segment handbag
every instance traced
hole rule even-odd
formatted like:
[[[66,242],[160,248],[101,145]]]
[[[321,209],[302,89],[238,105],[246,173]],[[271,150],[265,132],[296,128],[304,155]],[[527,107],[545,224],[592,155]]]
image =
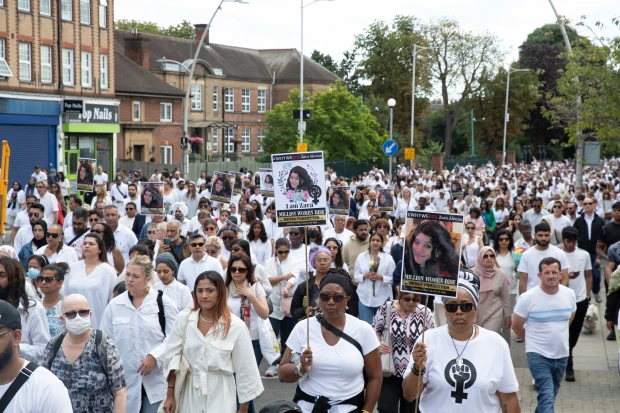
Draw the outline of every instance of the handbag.
[[[180,356],[179,367],[176,371],[175,378],[174,398],[176,403],[175,412],[180,412],[180,401],[188,378],[191,374],[191,367],[184,355],[184,347],[186,339],[186,333],[189,322],[190,311],[184,329],[182,345]],[[164,406],[166,399],[164,398],[157,411],[157,413],[166,413]]]
[[[389,301],[386,304],[386,326],[383,331],[381,337],[381,341],[385,343],[389,346],[390,350],[388,353],[380,354],[382,365],[383,377],[389,377],[395,374],[395,367],[394,363],[392,350],[391,329],[391,314],[392,306],[393,302]]]

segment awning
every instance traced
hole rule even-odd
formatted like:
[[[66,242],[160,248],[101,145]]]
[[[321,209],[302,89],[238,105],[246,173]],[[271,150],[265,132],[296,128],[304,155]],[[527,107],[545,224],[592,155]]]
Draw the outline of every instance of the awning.
[[[193,128],[205,128],[209,127],[218,128],[230,128],[234,125],[223,122],[213,121],[189,121],[189,126]]]

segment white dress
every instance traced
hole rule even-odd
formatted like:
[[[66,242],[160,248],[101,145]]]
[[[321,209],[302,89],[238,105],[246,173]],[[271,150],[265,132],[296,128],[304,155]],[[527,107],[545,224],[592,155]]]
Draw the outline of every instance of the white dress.
[[[391,300],[393,295],[392,290],[392,278],[396,266],[393,258],[388,254],[384,252],[379,253],[379,267],[375,272],[383,276],[383,280],[374,280],[375,287],[373,295],[373,281],[368,278],[364,280],[363,275],[370,271],[370,256],[368,251],[364,251],[357,259],[355,264],[354,277],[359,284],[357,290],[360,302],[367,307],[379,307],[389,299]]]
[[[186,310],[179,314],[167,342],[164,367],[164,377],[168,377],[169,371],[179,369],[180,354],[183,341],[185,341],[184,354],[192,369],[189,380],[181,397],[179,412],[202,412],[237,413],[235,392],[237,391],[240,403],[245,403],[258,397],[264,390],[256,363],[249,332],[243,321],[236,317],[232,317],[228,334],[224,338],[221,332],[225,326],[221,321],[214,325],[205,336],[197,329],[198,312]],[[183,333],[189,317],[189,322],[184,339]],[[220,331],[217,336],[213,333],[216,329]]]
[[[92,314],[91,319],[92,327],[98,330],[105,309],[113,296],[113,289],[116,283],[117,275],[115,269],[107,263],[101,263],[92,271],[90,275],[86,275],[86,266],[85,261],[81,260],[70,265],[70,270],[65,279],[63,286],[64,290],[63,294],[64,298],[70,294],[81,294],[87,298]]]

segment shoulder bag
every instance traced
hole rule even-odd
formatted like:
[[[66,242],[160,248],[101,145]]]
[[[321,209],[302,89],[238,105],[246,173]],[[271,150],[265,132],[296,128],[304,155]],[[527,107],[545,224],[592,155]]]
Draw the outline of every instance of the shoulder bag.
[[[186,338],[186,333],[192,311],[190,312],[184,328],[182,344],[180,355],[179,367],[176,371],[174,394],[174,396],[176,407],[175,411],[180,413],[180,402],[187,380],[188,376],[191,376],[191,367],[188,361],[184,355],[184,349]],[[157,413],[166,413],[164,406],[166,398],[164,398],[157,411]]]
[[[393,302],[389,301],[386,304],[386,317],[385,326],[381,336],[381,341],[385,343],[389,346],[390,350],[388,353],[382,354],[380,355],[382,364],[383,377],[389,377],[395,374],[395,367],[394,362],[391,335],[391,315]]]

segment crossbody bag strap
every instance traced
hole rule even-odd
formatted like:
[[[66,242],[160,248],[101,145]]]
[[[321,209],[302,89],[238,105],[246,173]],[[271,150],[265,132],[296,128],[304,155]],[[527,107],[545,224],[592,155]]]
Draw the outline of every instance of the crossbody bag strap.
[[[9,387],[6,392],[0,400],[0,411],[4,412],[12,400],[24,384],[25,384],[32,374],[39,366],[36,362],[30,362],[29,364],[21,369],[18,375]]]
[[[321,314],[316,316],[317,321],[327,330],[339,337],[340,337],[348,342],[358,349],[364,358],[363,350],[358,341],[353,338],[339,329],[335,327],[325,320]]]
[[[393,302],[389,300],[386,304],[386,317],[388,332],[389,332],[388,337],[388,344],[390,351],[394,350],[392,349],[391,328],[392,307]],[[407,329],[406,319],[405,321],[405,326]]]

